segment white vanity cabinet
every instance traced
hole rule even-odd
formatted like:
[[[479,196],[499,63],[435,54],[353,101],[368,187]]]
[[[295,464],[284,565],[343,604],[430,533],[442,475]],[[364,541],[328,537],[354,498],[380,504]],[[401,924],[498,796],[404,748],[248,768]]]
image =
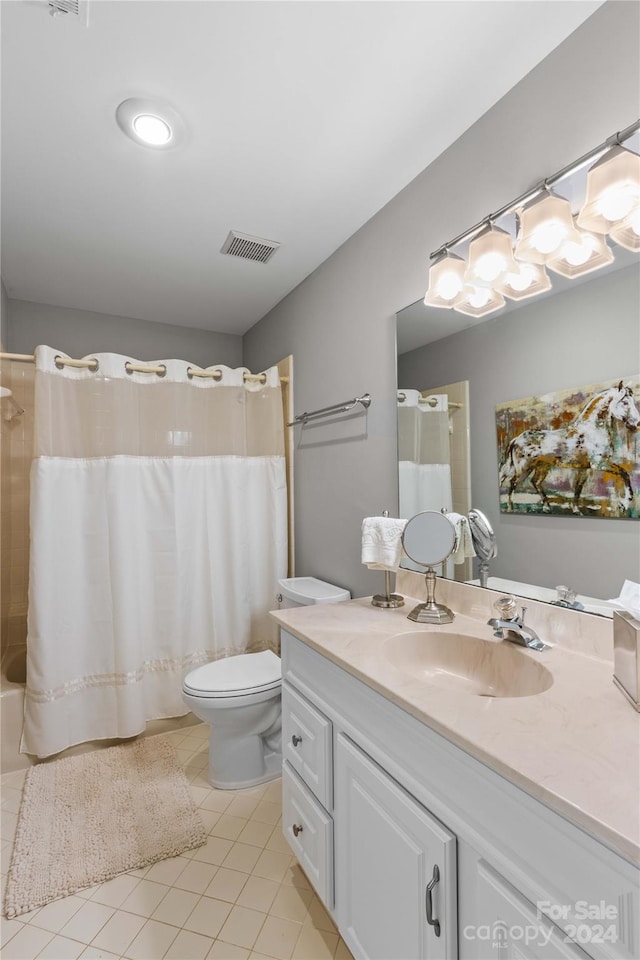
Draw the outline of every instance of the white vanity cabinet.
[[[456,838],[447,830],[347,737],[339,733],[336,752],[335,861],[338,888],[337,917],[343,938],[356,957],[384,960],[395,957],[411,960],[430,958],[448,959],[456,956]]]
[[[640,955],[640,896],[638,871],[635,866],[312,648],[282,630],[284,798],[283,832],[357,960],[457,960],[637,960]]]

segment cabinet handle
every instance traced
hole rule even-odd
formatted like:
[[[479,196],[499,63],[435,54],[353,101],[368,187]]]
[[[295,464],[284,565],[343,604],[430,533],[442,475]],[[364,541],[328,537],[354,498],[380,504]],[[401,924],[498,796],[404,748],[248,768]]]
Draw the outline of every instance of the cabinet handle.
[[[299,746],[297,745],[302,742],[302,737],[294,734],[291,739],[294,747],[295,747]]]
[[[435,886],[440,881],[440,873],[438,865],[434,865],[432,879],[428,884],[426,890],[426,911],[427,923],[433,926],[435,934],[438,938],[440,935],[440,925],[439,920],[433,918],[433,913],[432,892]]]
[[[294,824],[292,828],[295,837],[296,837],[301,833],[303,832],[303,825],[300,825]]]

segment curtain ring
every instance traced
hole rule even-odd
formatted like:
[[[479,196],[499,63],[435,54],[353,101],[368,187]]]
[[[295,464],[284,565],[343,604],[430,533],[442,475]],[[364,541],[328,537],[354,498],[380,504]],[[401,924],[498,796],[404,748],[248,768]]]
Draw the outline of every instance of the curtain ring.
[[[161,378],[165,377],[167,372],[167,368],[165,364],[160,364],[157,370],[156,371],[156,375]]]

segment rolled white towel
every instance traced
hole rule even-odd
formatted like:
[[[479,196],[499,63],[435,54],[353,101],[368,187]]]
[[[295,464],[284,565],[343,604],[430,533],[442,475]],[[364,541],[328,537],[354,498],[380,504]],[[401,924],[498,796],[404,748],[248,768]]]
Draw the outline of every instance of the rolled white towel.
[[[473,543],[470,527],[466,516],[453,512],[445,514],[453,524],[456,532],[456,541],[452,555],[453,564],[462,564],[466,558],[476,557],[476,552]]]
[[[362,521],[362,563],[370,569],[380,569],[394,571],[398,571],[402,554],[402,546],[401,537],[407,521],[403,519],[380,517],[367,517]]]

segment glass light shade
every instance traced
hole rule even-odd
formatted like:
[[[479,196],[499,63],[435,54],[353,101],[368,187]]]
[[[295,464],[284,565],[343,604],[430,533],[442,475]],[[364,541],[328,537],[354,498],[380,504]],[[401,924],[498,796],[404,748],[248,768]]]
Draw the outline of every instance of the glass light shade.
[[[505,305],[504,297],[499,293],[486,286],[466,285],[453,304],[455,310],[466,315],[477,318],[485,316],[499,309]]]
[[[602,235],[579,231],[580,238],[579,242],[572,240],[565,241],[560,248],[557,255],[548,261],[547,266],[555,272],[568,278],[573,278],[584,275],[600,268],[613,261],[613,254]]]
[[[429,286],[424,299],[425,305],[442,308],[450,309],[454,306],[454,302],[463,288],[466,265],[464,260],[456,255],[448,252],[429,268]]]
[[[504,279],[507,273],[516,269],[516,264],[513,257],[511,234],[490,224],[470,243],[468,265],[465,275],[465,282],[470,285],[478,286],[493,287]]]
[[[551,283],[544,266],[530,263],[516,263],[516,269],[509,272],[501,284],[496,285],[496,290],[504,296],[512,300],[522,300],[536,295],[550,289]]]
[[[580,236],[574,225],[571,208],[568,201],[552,194],[546,193],[519,211],[520,225],[519,238],[515,248],[515,256],[517,260],[542,265],[555,256],[564,242],[570,240],[580,243]]]
[[[610,236],[616,243],[633,252],[640,252],[640,204],[637,205],[628,217],[619,224],[615,225],[610,232]]]
[[[615,146],[590,168],[587,177],[587,190],[586,199],[577,219],[578,226],[583,229],[605,234],[631,214],[636,207],[640,206],[640,156],[620,146]]]

